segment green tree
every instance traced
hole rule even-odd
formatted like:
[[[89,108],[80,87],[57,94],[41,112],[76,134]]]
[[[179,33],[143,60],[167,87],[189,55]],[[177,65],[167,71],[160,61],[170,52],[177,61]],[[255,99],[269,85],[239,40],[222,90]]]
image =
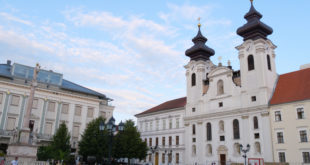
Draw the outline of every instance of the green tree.
[[[70,133],[69,133],[65,123],[61,123],[59,127],[53,137],[51,143],[47,146],[40,146],[38,149],[37,156],[38,160],[46,160],[50,159],[59,160],[63,160],[65,161],[69,159],[70,157],[70,152],[71,148],[70,143]]]
[[[140,134],[137,129],[134,125],[134,123],[132,120],[128,120],[125,122],[124,131],[120,132],[116,135],[115,140],[115,144],[113,148],[114,152],[114,157],[117,158],[128,158],[129,160],[133,158],[142,160],[143,159],[147,156],[147,151],[148,149],[146,143],[140,138]]]
[[[79,146],[79,154],[83,156],[84,160],[86,160],[87,156],[95,156],[97,161],[102,161],[102,157],[107,157],[108,153],[108,133],[106,130],[102,131],[99,130],[99,126],[101,122],[105,122],[105,118],[100,117],[96,119],[95,119],[88,123],[88,124],[82,135],[82,137],[78,144]]]

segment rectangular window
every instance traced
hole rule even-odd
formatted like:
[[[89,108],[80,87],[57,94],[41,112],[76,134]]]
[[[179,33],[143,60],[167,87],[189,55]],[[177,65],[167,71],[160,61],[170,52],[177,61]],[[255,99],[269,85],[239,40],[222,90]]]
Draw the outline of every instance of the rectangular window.
[[[152,131],[153,127],[153,122],[151,120],[150,125],[150,131]]]
[[[49,102],[48,105],[48,111],[53,112],[55,111],[55,107],[56,103],[54,102]]]
[[[219,102],[219,107],[223,107],[223,102]]]
[[[279,111],[275,111],[275,121],[281,121],[282,120],[281,117],[281,112]]]
[[[177,118],[176,121],[176,128],[179,128],[179,118]]]
[[[2,104],[3,97],[3,93],[0,93],[0,104]]]
[[[62,114],[68,114],[69,110],[69,104],[63,104],[62,107],[62,112],[61,110]]]
[[[74,126],[73,129],[72,136],[78,138],[79,136],[79,126]]]
[[[300,119],[304,119],[304,108],[297,108],[297,118]]]
[[[164,118],[163,123],[163,130],[167,129],[166,128],[166,120]]]
[[[169,136],[169,146],[173,145],[172,144],[172,136]]]
[[[162,153],[162,162],[164,165],[165,161],[165,155],[166,154]]]
[[[33,102],[32,108],[35,109],[39,108],[38,107],[38,99],[34,99]]]
[[[255,102],[256,100],[256,96],[252,96],[251,99],[252,102]]]
[[[172,129],[172,119],[170,119],[169,122],[169,129]]]
[[[179,145],[179,136],[176,136],[176,145]]]
[[[225,136],[220,136],[220,141],[225,141]]]
[[[171,163],[172,161],[172,153],[168,154],[168,163]]]
[[[18,106],[19,105],[20,97],[21,96],[13,95],[11,101],[11,105],[16,106]]]
[[[195,112],[195,108],[192,108],[192,112]]]
[[[52,123],[50,122],[46,122],[44,130],[44,134],[51,135],[52,133]]]
[[[94,108],[93,107],[88,107],[87,116],[87,117],[92,118],[93,118]]]
[[[277,132],[277,139],[278,143],[284,143],[283,132]]]
[[[309,152],[302,152],[303,159],[303,163],[310,163],[310,156]]]
[[[192,138],[192,142],[196,142],[196,138]]]
[[[148,131],[148,122],[146,122],[145,127],[145,131]]]
[[[283,163],[286,162],[285,153],[286,152],[280,152],[278,153],[279,157],[279,162]]]
[[[159,120],[156,120],[156,131],[160,130],[159,129]]]
[[[152,138],[149,138],[149,146],[152,146]]]
[[[158,137],[156,137],[156,144],[154,145],[158,146]]]
[[[8,117],[7,119],[6,130],[14,130],[15,128],[16,118]]]
[[[75,116],[81,116],[82,107],[78,105],[76,106],[75,107]]]
[[[178,163],[179,165],[179,153],[176,153],[176,161],[175,159],[177,165]]]
[[[307,138],[307,134],[306,130],[301,130],[300,132],[299,130],[300,136],[300,142],[307,142],[308,141]]]
[[[162,146],[165,146],[165,137],[162,137]]]
[[[259,139],[260,137],[259,133],[255,133],[254,136],[255,139]]]

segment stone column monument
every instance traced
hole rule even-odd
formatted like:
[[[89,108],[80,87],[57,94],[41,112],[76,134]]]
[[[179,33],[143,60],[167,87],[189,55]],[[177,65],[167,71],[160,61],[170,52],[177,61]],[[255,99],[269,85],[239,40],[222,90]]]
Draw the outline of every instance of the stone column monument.
[[[40,69],[40,65],[36,63],[36,67],[34,69],[33,78],[30,89],[30,93],[28,101],[27,106],[26,112],[23,121],[23,127],[20,131],[16,130],[10,144],[9,145],[7,151],[7,160],[12,160],[16,158],[14,157],[18,157],[20,162],[32,162],[36,161],[37,147],[36,143],[37,142],[33,141],[33,136],[29,136],[33,133],[30,130],[29,125],[34,96],[35,90],[37,86],[37,76]]]

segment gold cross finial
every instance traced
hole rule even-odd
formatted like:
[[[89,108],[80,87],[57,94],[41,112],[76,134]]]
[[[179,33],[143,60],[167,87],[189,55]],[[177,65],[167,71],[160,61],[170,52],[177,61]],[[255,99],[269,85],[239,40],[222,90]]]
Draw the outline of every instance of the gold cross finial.
[[[200,29],[201,24],[200,23],[200,19],[202,18],[198,17],[197,21],[198,19],[198,26]]]

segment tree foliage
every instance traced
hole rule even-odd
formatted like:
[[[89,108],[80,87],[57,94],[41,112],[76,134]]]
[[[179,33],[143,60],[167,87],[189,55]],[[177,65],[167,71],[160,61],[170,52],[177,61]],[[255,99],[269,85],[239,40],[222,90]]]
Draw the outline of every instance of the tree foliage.
[[[107,157],[108,153],[108,134],[107,130],[101,131],[99,129],[100,122],[105,122],[104,118],[100,117],[96,119],[95,119],[88,123],[88,124],[82,135],[82,137],[78,144],[79,146],[79,154],[83,156],[84,160],[86,160],[88,155],[89,156],[95,156],[97,161],[101,161],[103,157]]]
[[[147,147],[146,143],[140,138],[140,134],[137,129],[134,125],[134,123],[132,120],[128,120],[125,122],[124,131],[120,132],[116,135],[115,140],[115,144],[113,148],[114,152],[114,157],[117,158],[126,158],[130,159],[134,158],[142,160],[146,157],[148,148]]]
[[[42,146],[38,148],[38,150],[37,154],[38,160],[46,160],[50,159],[59,160],[63,160],[65,161],[69,159],[70,155],[71,146],[70,145],[70,133],[69,133],[65,123],[61,123],[58,129],[54,135],[52,139],[52,142],[47,146]]]

